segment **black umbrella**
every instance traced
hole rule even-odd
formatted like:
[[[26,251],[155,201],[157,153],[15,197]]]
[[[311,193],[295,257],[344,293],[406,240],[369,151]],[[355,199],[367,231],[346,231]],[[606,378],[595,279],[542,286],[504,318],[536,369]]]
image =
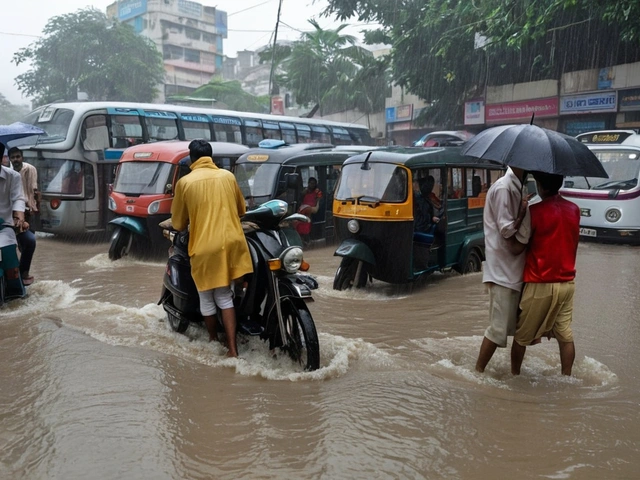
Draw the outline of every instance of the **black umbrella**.
[[[468,141],[463,148],[462,153],[469,156],[495,162],[529,171],[536,171],[567,176],[608,177],[599,160],[588,147],[572,137],[534,125],[519,124],[493,127],[483,131]]]

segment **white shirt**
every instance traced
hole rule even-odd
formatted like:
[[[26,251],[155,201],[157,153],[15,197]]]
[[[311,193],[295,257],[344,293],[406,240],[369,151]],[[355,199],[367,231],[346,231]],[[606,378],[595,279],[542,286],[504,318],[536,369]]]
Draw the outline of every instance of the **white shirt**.
[[[25,201],[23,193],[22,179],[19,173],[4,166],[0,166],[0,216],[1,222],[4,228],[0,228],[0,247],[16,244],[16,240],[15,233],[13,229],[13,211],[25,211]]]
[[[518,231],[514,227],[521,201],[526,194],[522,189],[522,184],[512,170],[508,169],[506,174],[495,182],[488,191],[483,216],[486,260],[483,264],[483,282],[492,282],[510,289],[521,290],[525,260],[525,251],[518,255],[512,254],[508,248],[506,239],[514,236],[520,243],[527,244],[530,236],[530,217],[528,209]]]

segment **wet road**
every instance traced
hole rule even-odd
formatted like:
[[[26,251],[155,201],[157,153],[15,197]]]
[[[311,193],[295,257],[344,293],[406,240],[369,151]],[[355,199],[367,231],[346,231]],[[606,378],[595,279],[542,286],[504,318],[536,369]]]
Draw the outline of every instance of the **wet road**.
[[[129,258],[113,263],[107,259],[108,244],[71,244],[49,237],[39,237],[33,270],[36,280],[25,300],[15,301],[0,311],[0,478],[26,479],[79,478],[123,479],[350,478],[636,478],[640,448],[640,421],[637,416],[640,390],[640,315],[640,249],[626,246],[580,244],[574,326],[577,355],[572,378],[561,376],[556,342],[551,341],[527,350],[521,377],[510,376],[508,349],[499,349],[484,375],[474,372],[475,359],[487,321],[487,299],[478,273],[466,276],[451,274],[434,275],[422,285],[398,288],[377,282],[366,291],[335,292],[330,288],[338,260],[329,248],[310,250],[306,257],[321,284],[311,308],[320,336],[322,369],[311,373],[300,372],[287,358],[270,356],[266,346],[256,338],[240,343],[240,360],[226,359],[222,347],[206,342],[204,330],[191,327],[184,336],[169,331],[162,308],[157,305],[164,265],[162,259],[143,261]]]

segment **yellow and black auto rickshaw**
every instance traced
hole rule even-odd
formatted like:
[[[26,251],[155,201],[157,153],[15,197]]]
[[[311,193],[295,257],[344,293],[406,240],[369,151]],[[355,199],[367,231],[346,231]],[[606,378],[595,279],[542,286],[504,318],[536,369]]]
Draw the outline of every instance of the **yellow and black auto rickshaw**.
[[[334,278],[334,290],[365,286],[369,278],[397,284],[411,282],[424,275],[439,270],[454,269],[462,273],[481,271],[484,255],[483,212],[487,190],[504,172],[504,166],[463,156],[458,147],[431,148],[400,148],[396,147],[377,150],[352,156],[344,162],[333,199],[333,215],[337,238],[341,242],[334,254],[343,258]],[[424,218],[420,210],[426,206],[429,210],[426,222],[418,222],[418,217]]]

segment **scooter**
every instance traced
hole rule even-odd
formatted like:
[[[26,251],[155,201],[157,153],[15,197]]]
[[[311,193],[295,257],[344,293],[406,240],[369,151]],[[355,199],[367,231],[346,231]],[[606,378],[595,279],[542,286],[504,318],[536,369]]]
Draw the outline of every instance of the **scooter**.
[[[0,248],[0,307],[9,300],[16,298],[23,298],[26,294],[26,290],[21,278],[19,270],[19,259],[17,253],[17,245],[9,245],[4,247]],[[2,222],[0,218],[0,228],[2,228]]]
[[[281,223],[293,221],[309,221],[304,215],[296,214],[287,216],[288,204],[281,200],[272,200],[247,213],[241,218],[253,265],[253,272],[233,286],[238,333],[250,336],[258,336],[269,343],[269,350],[277,348],[285,352],[293,361],[302,365],[305,370],[317,370],[320,365],[319,343],[314,321],[305,302],[313,301],[312,292],[319,285],[312,276],[299,272],[308,270],[308,265],[303,260],[303,252],[299,246],[291,245],[289,238],[281,228]],[[172,240],[172,247],[163,280],[162,294],[159,302],[167,313],[169,325],[175,332],[184,333],[191,323],[203,323],[199,307],[199,298],[195,284],[191,276],[188,248],[188,231],[177,232],[165,227],[163,234]],[[220,331],[224,331],[219,316]]]

